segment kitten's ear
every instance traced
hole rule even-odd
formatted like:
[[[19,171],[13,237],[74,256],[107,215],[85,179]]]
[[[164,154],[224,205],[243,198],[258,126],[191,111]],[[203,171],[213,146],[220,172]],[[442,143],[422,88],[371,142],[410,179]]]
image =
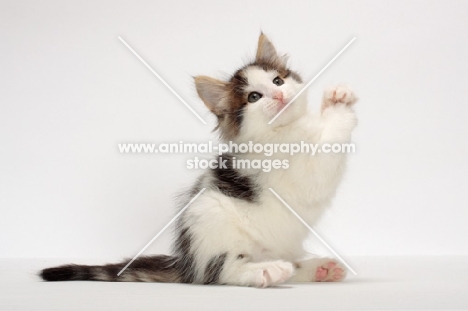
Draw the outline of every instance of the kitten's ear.
[[[267,36],[262,33],[261,32],[258,42],[258,44],[256,56],[256,61],[259,62],[265,61],[271,63],[279,63],[283,65],[284,65],[287,60],[287,58],[279,56],[274,46],[271,42],[267,37]]]
[[[223,112],[224,100],[227,94],[228,88],[228,83],[212,78],[205,76],[196,76],[195,81],[196,89],[199,96],[203,101],[210,111],[217,115]]]

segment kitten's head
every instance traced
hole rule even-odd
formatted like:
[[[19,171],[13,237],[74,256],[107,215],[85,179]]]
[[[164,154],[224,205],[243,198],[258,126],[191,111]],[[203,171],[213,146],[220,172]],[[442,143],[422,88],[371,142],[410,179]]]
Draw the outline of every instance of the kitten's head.
[[[265,35],[260,34],[255,61],[236,71],[229,81],[223,81],[204,76],[199,76],[195,78],[196,87],[198,94],[205,104],[218,118],[218,129],[223,140],[243,140],[242,138],[254,139],[260,135],[273,132],[275,128],[284,126],[298,119],[306,110],[306,93],[302,93],[272,124],[268,124],[303,87],[302,80],[298,74],[287,68],[287,60],[285,56],[278,55],[274,46]]]

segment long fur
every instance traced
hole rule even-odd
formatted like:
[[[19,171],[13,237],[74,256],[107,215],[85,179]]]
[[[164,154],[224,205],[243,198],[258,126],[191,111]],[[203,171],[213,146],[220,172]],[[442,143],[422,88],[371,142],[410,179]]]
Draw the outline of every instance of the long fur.
[[[279,153],[270,157],[260,154],[240,154],[232,153],[222,155],[228,162],[228,169],[208,169],[181,200],[180,207],[184,205],[202,189],[207,188],[178,219],[173,253],[169,256],[163,255],[138,258],[120,277],[116,275],[127,262],[100,266],[68,265],[45,269],[40,274],[45,281],[81,280],[118,281],[171,282],[209,284],[227,284],[258,287],[271,286],[288,281],[335,281],[343,279],[345,275],[344,266],[332,259],[315,258],[304,260],[307,255],[302,245],[309,232],[298,220],[268,189],[272,188],[304,219],[312,226],[330,204],[343,174],[346,154],[301,154],[291,155]],[[279,56],[271,42],[262,34],[259,40],[257,55],[255,61],[235,72],[230,80],[222,81],[207,77],[197,77],[195,81],[198,93],[206,105],[218,118],[218,130],[222,141],[265,143],[290,143],[303,141],[316,144],[331,143],[346,143],[350,141],[351,133],[357,122],[352,107],[357,99],[349,87],[339,86],[325,90],[321,114],[308,111],[305,91],[272,125],[268,124],[278,111],[303,88],[302,80],[298,74],[287,68],[284,57]],[[240,169],[232,165],[233,158],[248,160],[288,160],[289,169],[274,169],[269,172],[251,168]],[[247,100],[251,92],[262,93],[262,98],[253,104]],[[278,76],[285,84],[277,85],[271,82]]]

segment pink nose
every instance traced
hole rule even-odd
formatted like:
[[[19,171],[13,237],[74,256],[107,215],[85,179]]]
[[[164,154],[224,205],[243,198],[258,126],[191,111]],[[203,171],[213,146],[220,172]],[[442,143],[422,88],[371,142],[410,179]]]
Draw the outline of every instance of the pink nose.
[[[282,102],[283,102],[283,94],[282,92],[278,92],[274,94],[273,99],[276,99]]]

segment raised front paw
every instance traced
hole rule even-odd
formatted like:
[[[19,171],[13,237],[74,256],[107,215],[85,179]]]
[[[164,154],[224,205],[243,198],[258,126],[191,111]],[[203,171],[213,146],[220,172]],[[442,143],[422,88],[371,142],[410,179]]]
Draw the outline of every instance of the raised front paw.
[[[348,106],[352,105],[356,102],[358,98],[350,87],[345,85],[340,85],[336,86],[327,88],[324,93],[322,105],[322,111],[331,106],[338,104],[344,104]]]

